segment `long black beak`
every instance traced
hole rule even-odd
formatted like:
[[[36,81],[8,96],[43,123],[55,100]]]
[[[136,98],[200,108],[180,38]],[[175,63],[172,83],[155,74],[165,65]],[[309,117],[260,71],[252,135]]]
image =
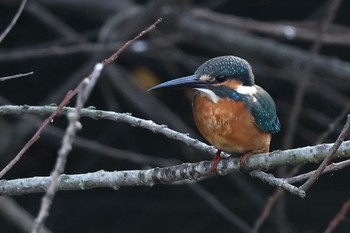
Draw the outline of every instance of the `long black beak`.
[[[179,78],[162,83],[153,87],[147,90],[150,91],[162,89],[166,89],[185,88],[198,88],[203,87],[207,85],[204,81],[200,80],[198,76],[196,75],[190,75],[192,76],[188,76],[180,78]]]

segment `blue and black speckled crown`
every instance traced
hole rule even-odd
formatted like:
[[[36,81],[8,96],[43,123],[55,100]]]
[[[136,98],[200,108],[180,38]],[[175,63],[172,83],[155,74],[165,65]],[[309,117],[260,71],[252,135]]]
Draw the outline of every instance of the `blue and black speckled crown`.
[[[223,56],[219,57],[216,57],[205,62],[196,70],[195,74],[199,76],[205,75],[209,75],[212,77],[216,77],[220,75],[225,75],[225,76],[234,78],[242,81],[244,86],[249,86],[254,85],[254,75],[252,71],[251,67],[247,61],[241,58],[233,56]]]

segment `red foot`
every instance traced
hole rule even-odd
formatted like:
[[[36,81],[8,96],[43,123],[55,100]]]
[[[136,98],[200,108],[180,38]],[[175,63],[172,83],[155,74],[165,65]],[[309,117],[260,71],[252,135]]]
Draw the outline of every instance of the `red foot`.
[[[214,156],[213,162],[211,167],[211,171],[213,175],[219,175],[217,171],[217,166],[219,162],[222,158],[220,154],[221,154],[221,150],[218,150],[216,153],[215,158]]]
[[[244,172],[245,171],[246,161],[249,156],[251,156],[251,153],[249,152],[246,153],[242,155],[244,156],[241,157],[239,163],[240,161],[240,171]]]

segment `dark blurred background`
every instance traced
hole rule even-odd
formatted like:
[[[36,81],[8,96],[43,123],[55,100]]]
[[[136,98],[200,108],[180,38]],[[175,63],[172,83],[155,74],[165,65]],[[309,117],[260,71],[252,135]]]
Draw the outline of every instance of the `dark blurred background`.
[[[108,57],[124,43],[160,17],[164,20],[155,30],[136,42],[105,70],[87,104],[98,109],[131,113],[135,116],[151,120],[203,140],[194,126],[191,111],[192,90],[150,93],[145,90],[157,83],[178,77],[192,74],[201,63],[212,57],[230,54],[244,58],[252,65],[257,84],[267,90],[275,100],[283,130],[273,137],[271,150],[293,148],[327,142],[334,142],[342,129],[350,106],[350,1],[343,1],[326,31],[321,37],[319,33],[332,1],[223,0],[189,1],[75,0],[31,0],[27,5],[15,27],[0,45],[0,77],[33,71],[33,75],[0,83],[0,104],[47,105],[60,102],[68,90],[72,89],[92,71],[94,64]],[[59,192],[55,198],[46,226],[53,232],[240,232],[249,232],[268,200],[276,189],[245,174],[235,174],[224,177],[215,177],[193,184],[160,185],[153,187],[125,187],[118,190],[100,189],[83,191]],[[65,171],[69,174],[108,170],[142,169],[212,158],[182,143],[127,124],[82,118],[83,129],[79,133]],[[304,199],[286,194],[271,213],[259,232],[322,232],[350,195],[349,168],[321,176]],[[60,117],[43,133],[40,139],[4,179],[50,175],[67,121],[65,117]],[[3,168],[19,151],[40,125],[44,117],[31,115],[7,116],[0,117],[0,164]],[[36,217],[43,193],[13,197],[16,207]],[[20,1],[1,0],[0,5],[0,32],[8,25],[18,8]],[[4,204],[0,204],[0,232],[21,232],[15,217],[10,219]],[[334,232],[350,232],[350,222],[345,218]],[[305,88],[301,95],[303,101],[296,105],[295,97],[306,78]],[[323,37],[321,49],[316,53],[310,53],[312,45]],[[277,175],[285,175],[290,167],[271,171]],[[300,173],[315,169],[318,165],[308,165],[303,167]],[[331,123],[335,124],[334,130],[328,130]]]

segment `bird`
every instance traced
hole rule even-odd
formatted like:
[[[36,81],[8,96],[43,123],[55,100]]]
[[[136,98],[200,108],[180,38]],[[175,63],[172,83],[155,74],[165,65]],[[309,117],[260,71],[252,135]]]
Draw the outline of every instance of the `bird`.
[[[180,88],[191,88],[196,90],[193,97],[192,106],[192,111],[195,124],[201,135],[212,145],[218,149],[211,167],[212,173],[217,174],[217,167],[219,162],[222,158],[221,151],[236,155],[241,155],[240,162],[240,168],[244,168],[246,160],[251,154],[266,153],[270,150],[271,135],[280,132],[281,126],[278,116],[275,103],[271,96],[261,87],[255,84],[255,78],[250,64],[245,60],[239,57],[231,55],[226,55],[213,58],[208,60],[198,67],[193,75],[183,77],[164,82],[149,89],[151,91],[164,89],[165,90]]]

